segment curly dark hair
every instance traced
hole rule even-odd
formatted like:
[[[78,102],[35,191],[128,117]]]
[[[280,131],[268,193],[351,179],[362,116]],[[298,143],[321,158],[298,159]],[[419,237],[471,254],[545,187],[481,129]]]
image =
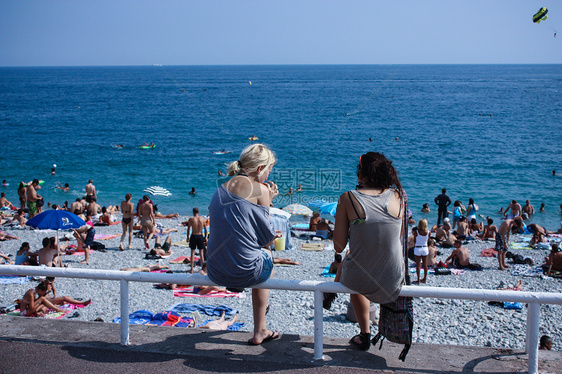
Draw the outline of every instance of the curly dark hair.
[[[395,186],[400,191],[402,187],[396,170],[392,164],[392,161],[388,160],[382,153],[374,152],[369,152],[360,156],[360,162],[357,168],[359,173],[367,180],[366,185],[370,187],[385,189]]]

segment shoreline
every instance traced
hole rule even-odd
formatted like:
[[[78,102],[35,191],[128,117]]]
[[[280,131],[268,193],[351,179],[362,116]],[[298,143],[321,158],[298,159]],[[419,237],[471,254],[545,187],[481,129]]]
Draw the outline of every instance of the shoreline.
[[[459,300],[443,300],[422,298],[414,300],[414,342],[426,343],[502,347],[509,348],[524,348],[526,316],[526,307],[521,310],[505,309],[482,302],[474,302]],[[442,276],[428,275],[427,286],[496,289],[502,281],[506,287],[523,280],[523,291],[548,292],[562,292],[562,280],[514,276],[510,272],[497,270],[497,258],[478,257],[482,249],[493,247],[493,242],[479,241],[468,243],[471,262],[482,264],[484,271],[473,271],[465,270],[464,274]],[[239,311],[241,321],[247,324],[241,331],[252,331],[253,324],[250,292],[246,291],[246,298],[214,298],[174,297],[171,290],[155,289],[151,284],[130,282],[130,312],[145,309],[155,313],[163,311],[177,303],[185,303],[215,305],[227,305]],[[57,296],[67,295],[75,298],[92,299],[92,305],[78,310],[79,315],[75,320],[90,321],[101,318],[107,323],[119,316],[119,282],[61,278],[56,280]],[[275,331],[305,335],[313,335],[313,293],[273,290],[270,295],[271,310],[268,316],[268,327]],[[112,239],[98,241],[106,246],[106,253],[95,251],[90,255],[90,265],[78,264],[85,256],[63,256],[63,261],[73,268],[107,269],[116,270],[127,267],[154,264],[159,261],[144,259],[143,239],[133,237],[133,250],[118,251],[120,236]],[[303,240],[292,237],[293,250],[273,253],[277,257],[287,257],[302,263],[297,266],[275,266],[275,278],[330,281],[321,276],[323,268],[333,260],[333,247],[328,240],[323,252],[304,251],[300,249]],[[345,319],[349,297],[340,294],[330,310],[324,310],[324,336],[349,338],[358,332],[358,325]],[[541,308],[540,334],[550,335],[554,340],[555,350],[562,350],[562,330],[559,325],[562,306],[546,305]],[[33,250],[37,250],[43,236],[52,236],[54,232],[32,230],[25,228],[4,230],[21,239],[1,242],[0,251],[12,254],[12,259],[23,241],[29,241]],[[0,306],[6,306],[23,295],[26,290],[35,286],[37,282],[26,284],[0,284]],[[191,255],[188,247],[172,246],[173,254],[167,259],[160,260],[176,273],[188,273],[188,265],[170,263],[174,258]],[[177,219],[157,219],[164,228],[177,228],[179,232],[170,234],[174,243],[186,238],[186,228],[178,225],[188,217],[182,216]],[[530,256],[538,266],[542,263],[542,259],[548,251],[540,250],[510,250],[525,256]],[[121,225],[96,227],[96,235],[121,234]],[[438,260],[444,260],[452,250],[439,248]],[[513,240],[520,238],[514,235]]]

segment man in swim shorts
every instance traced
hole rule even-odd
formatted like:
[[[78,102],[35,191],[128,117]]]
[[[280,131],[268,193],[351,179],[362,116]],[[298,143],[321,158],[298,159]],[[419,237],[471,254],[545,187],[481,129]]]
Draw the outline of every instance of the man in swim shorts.
[[[194,258],[196,249],[198,249],[200,254],[200,262],[202,265],[205,261],[207,238],[206,219],[199,215],[199,211],[196,206],[193,210],[193,217],[190,217],[187,223],[187,237],[189,241],[189,245],[191,249],[191,267],[190,271],[192,275],[194,272]],[[192,232],[190,237],[190,231]]]
[[[161,239],[160,237],[156,237],[154,249],[150,250],[148,254],[148,255],[153,256],[167,256],[171,254],[172,252],[170,251],[171,243],[171,238],[172,237],[168,236],[165,241],[164,245],[161,244]]]
[[[41,196],[37,194],[36,190],[39,184],[39,180],[38,179],[34,179],[31,184],[27,186],[26,197],[27,195],[27,206],[29,209],[29,219],[33,218],[38,212],[38,208],[37,201],[41,199]]]
[[[90,179],[85,187],[86,195],[86,202],[90,203],[91,201],[92,203],[92,198],[97,198],[96,190],[94,185],[93,184],[93,180]]]
[[[502,222],[502,223],[498,229],[498,232],[496,236],[496,240],[495,249],[498,253],[497,257],[499,265],[499,270],[504,270],[509,267],[505,262],[506,254],[509,244],[509,237],[513,227],[517,228],[521,228],[523,223],[521,217],[517,217],[514,219],[508,219]]]
[[[79,263],[84,264],[89,264],[89,252],[94,243],[95,231],[94,227],[87,224],[74,230],[74,235],[77,240],[79,244],[79,249],[81,245],[85,253],[85,259]]]

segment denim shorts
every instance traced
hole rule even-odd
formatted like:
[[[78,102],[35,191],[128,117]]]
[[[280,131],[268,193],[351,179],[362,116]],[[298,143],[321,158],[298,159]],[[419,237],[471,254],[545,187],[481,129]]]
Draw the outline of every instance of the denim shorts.
[[[273,267],[273,259],[271,254],[268,250],[264,249],[262,249],[263,263],[262,270],[260,275],[256,282],[256,284],[258,284],[264,282],[269,279],[272,273]]]

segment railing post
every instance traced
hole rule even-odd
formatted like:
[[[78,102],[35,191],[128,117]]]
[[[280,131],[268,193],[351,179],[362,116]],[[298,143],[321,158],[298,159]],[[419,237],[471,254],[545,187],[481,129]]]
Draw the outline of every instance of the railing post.
[[[528,373],[533,374],[538,373],[538,355],[539,333],[540,309],[540,303],[533,302],[528,304],[527,313],[526,345],[526,352],[528,355]]]
[[[122,279],[120,282],[120,293],[121,315],[121,342],[120,344],[125,346],[129,345],[129,288],[128,281]]]
[[[323,360],[323,296],[323,292],[316,290],[314,293],[314,353],[313,360]]]

